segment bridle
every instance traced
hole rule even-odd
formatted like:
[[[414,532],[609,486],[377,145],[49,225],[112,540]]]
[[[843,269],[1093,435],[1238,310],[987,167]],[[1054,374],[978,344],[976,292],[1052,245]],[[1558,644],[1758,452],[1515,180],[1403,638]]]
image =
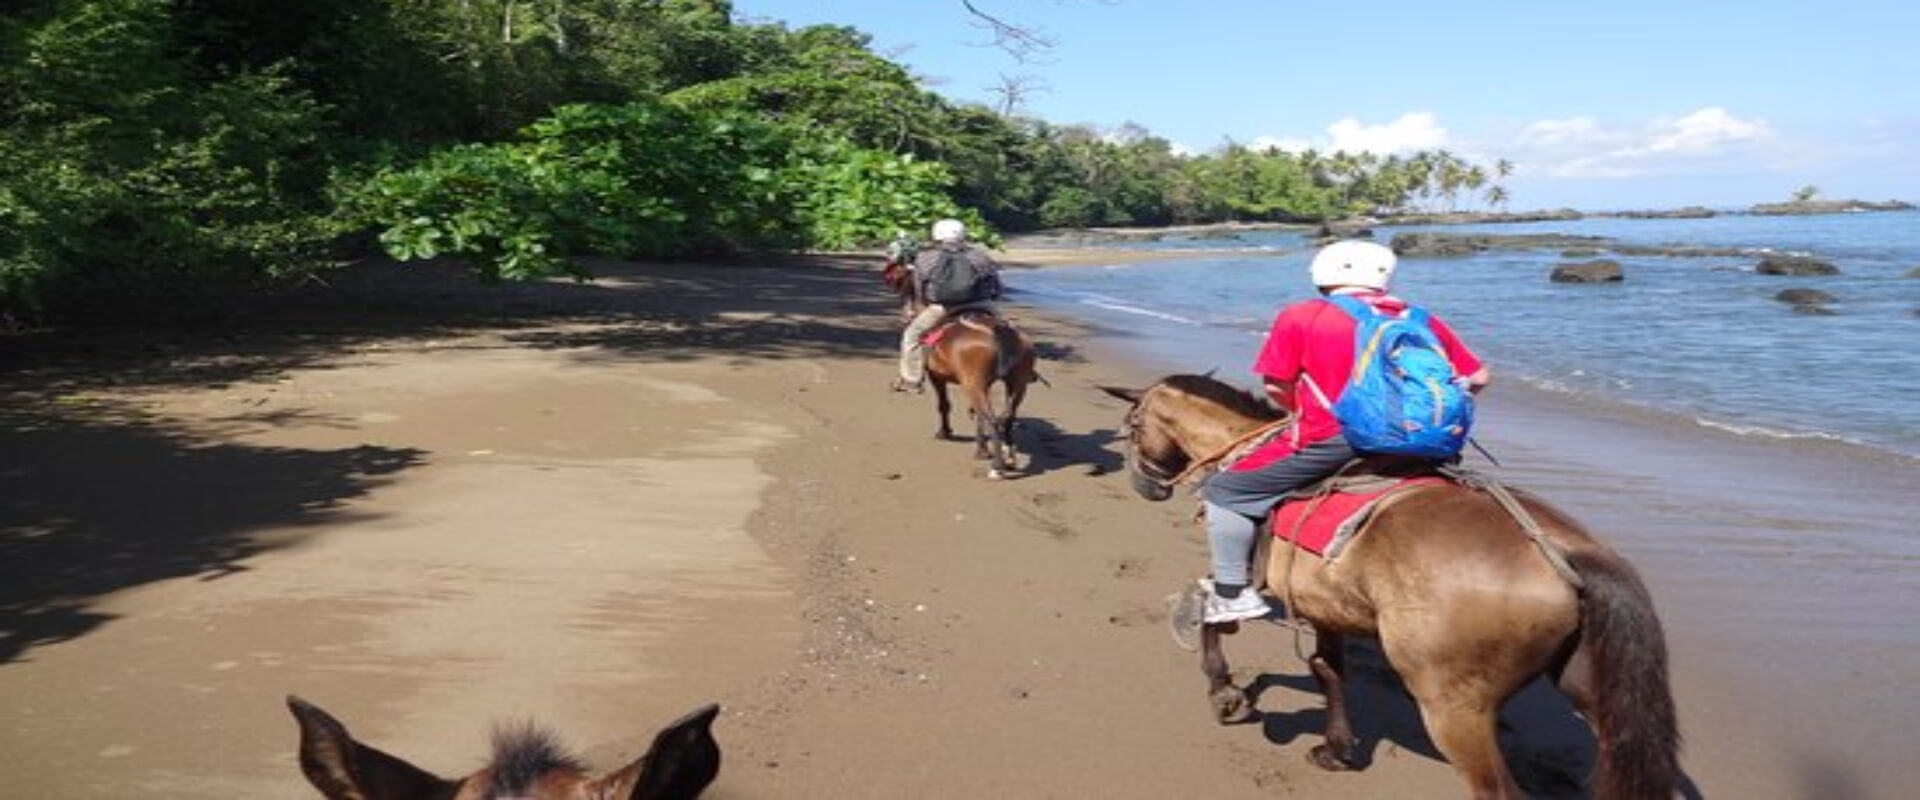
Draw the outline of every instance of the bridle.
[[[1137,476],[1145,479],[1161,489],[1171,491],[1176,483],[1176,475],[1168,470],[1140,456],[1141,418],[1142,410],[1145,404],[1143,396],[1142,401],[1134,403],[1128,412],[1124,420],[1127,430],[1128,446],[1124,457],[1127,467]]]

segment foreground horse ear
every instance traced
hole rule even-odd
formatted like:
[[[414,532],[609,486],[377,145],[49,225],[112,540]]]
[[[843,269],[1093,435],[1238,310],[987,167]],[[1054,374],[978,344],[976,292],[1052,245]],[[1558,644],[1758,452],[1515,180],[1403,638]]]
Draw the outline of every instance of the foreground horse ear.
[[[1131,403],[1138,403],[1145,393],[1144,389],[1134,389],[1101,385],[1097,387],[1106,393],[1117,398],[1125,400]]]
[[[289,694],[287,703],[301,730],[300,758],[302,769],[309,781],[329,800],[407,800],[448,796],[457,785],[418,768],[403,760],[356,741],[339,721],[321,709]]]
[[[717,777],[721,762],[721,750],[709,730],[720,709],[717,704],[708,704],[675,721],[657,734],[648,752],[628,766],[595,782],[596,787],[602,794],[593,796],[623,797],[633,800],[693,800]]]

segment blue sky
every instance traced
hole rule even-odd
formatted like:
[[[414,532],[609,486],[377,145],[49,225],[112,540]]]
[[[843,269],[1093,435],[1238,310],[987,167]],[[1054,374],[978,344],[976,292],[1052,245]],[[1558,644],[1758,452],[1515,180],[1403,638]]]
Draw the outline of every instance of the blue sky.
[[[1726,208],[1782,200],[1803,185],[1815,185],[1824,197],[1920,202],[1920,6],[1915,0],[1514,2],[1377,0],[1365,4],[1274,0],[973,0],[981,10],[1045,31],[1057,44],[1025,64],[992,46],[958,0],[734,0],[735,17],[752,21],[847,24],[873,35],[875,49],[912,69],[931,89],[955,100],[994,104],[1003,76],[1025,78],[1041,87],[1021,112],[1057,123],[1111,128],[1133,122],[1191,152],[1209,150],[1227,141],[1391,152],[1443,148],[1484,164],[1503,157],[1515,163],[1511,208],[1660,208],[1697,204]]]

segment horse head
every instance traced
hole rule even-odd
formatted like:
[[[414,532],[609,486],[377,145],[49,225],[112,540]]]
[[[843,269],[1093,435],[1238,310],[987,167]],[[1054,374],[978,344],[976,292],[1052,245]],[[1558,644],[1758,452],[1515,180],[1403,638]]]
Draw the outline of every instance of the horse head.
[[[1158,426],[1150,423],[1151,411],[1148,400],[1158,385],[1146,389],[1100,386],[1101,391],[1131,403],[1123,424],[1127,442],[1124,456],[1132,488],[1142,497],[1150,501],[1164,501],[1172,495],[1174,487],[1173,478],[1184,470],[1189,458],[1171,437],[1166,436]]]
[[[711,704],[697,709],[658,732],[648,752],[625,767],[597,778],[590,777],[579,762],[562,751],[548,733],[526,726],[496,731],[492,763],[460,780],[442,778],[353,738],[342,723],[316,706],[290,695],[286,701],[301,730],[300,761],[307,779],[329,800],[490,800],[510,798],[521,800],[587,800],[591,798],[623,798],[627,800],[690,800],[698,796],[717,775],[722,755],[709,729],[720,708]]]

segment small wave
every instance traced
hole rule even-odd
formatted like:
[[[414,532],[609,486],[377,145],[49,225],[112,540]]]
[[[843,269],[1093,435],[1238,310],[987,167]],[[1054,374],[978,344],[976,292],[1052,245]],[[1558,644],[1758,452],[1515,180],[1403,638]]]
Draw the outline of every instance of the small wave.
[[[1085,296],[1080,299],[1082,304],[1117,312],[1147,317],[1180,324],[1196,326],[1203,325],[1200,321],[1170,313],[1141,307],[1109,298],[1097,296]]]
[[[1842,442],[1851,444],[1864,445],[1868,443],[1833,433],[1816,431],[1792,431],[1756,425],[1729,423],[1703,417],[1694,417],[1693,421],[1701,426],[1739,435],[1788,440],[1816,440]]]

